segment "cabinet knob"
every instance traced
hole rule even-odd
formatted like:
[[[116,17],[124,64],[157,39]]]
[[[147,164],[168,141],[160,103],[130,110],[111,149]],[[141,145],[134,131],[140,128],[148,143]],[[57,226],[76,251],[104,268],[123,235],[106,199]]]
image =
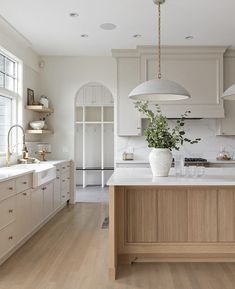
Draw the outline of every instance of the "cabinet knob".
[[[62,180],[62,182],[65,182],[65,180]]]
[[[56,169],[57,172],[59,172],[59,169]]]
[[[27,196],[27,193],[25,192],[22,194],[25,196]]]
[[[9,187],[9,190],[13,190],[13,187]]]
[[[28,183],[25,181],[23,182],[21,183],[25,185]]]
[[[8,239],[11,240],[13,239],[13,236],[9,236]]]
[[[65,167],[62,167],[62,169],[65,169]]]
[[[13,213],[13,209],[9,209],[9,213]]]
[[[61,178],[57,177],[55,178],[59,179]]]
[[[70,168],[70,165],[67,165],[67,168]]]
[[[69,180],[70,180],[70,177],[66,178]]]

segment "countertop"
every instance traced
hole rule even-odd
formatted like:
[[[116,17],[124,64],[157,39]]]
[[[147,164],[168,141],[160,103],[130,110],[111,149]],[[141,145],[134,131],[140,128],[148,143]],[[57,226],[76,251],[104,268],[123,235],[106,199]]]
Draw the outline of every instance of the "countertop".
[[[36,169],[34,166],[38,164],[29,164],[24,165],[18,164],[20,165],[14,165],[7,167],[1,167],[0,170],[0,183],[6,181],[31,173],[32,173],[37,170]],[[42,167],[48,166],[48,168],[55,165],[66,162],[68,160],[52,160],[48,161],[39,163],[38,166],[42,165]]]
[[[205,174],[202,176],[192,177],[184,176],[180,177],[176,176],[175,177],[174,168],[171,169],[168,177],[153,177],[152,174],[151,169],[147,168],[119,168],[115,170],[115,171],[108,181],[106,185],[113,186],[155,186],[153,185],[160,186],[235,186],[235,167],[233,168],[205,168]]]

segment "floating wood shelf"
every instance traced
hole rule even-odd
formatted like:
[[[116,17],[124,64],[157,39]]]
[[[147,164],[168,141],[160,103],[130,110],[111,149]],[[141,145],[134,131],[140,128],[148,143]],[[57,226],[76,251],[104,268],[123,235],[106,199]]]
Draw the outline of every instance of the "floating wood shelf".
[[[46,113],[53,113],[54,111],[53,109],[49,108],[45,108],[44,106],[40,105],[29,105],[25,107],[27,108],[25,109],[30,110],[35,112]]]
[[[53,131],[51,130],[34,130],[30,129],[25,132],[28,134],[53,134]]]

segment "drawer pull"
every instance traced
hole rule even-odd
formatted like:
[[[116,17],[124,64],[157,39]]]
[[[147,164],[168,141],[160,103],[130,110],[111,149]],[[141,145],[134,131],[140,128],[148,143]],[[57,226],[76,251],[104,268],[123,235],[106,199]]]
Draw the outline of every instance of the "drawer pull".
[[[62,167],[62,169],[65,169],[65,167]]]
[[[65,195],[62,195],[62,198],[65,198]]]
[[[65,182],[65,180],[62,180],[62,182]]]
[[[60,179],[60,177],[57,177],[57,179]]]
[[[25,181],[23,182],[21,183],[25,185],[28,183]]]
[[[67,168],[70,168],[70,165],[67,165]]]
[[[25,196],[27,196],[27,193],[25,192],[22,194]]]
[[[46,187],[43,187],[42,189],[43,191],[46,190]]]
[[[13,213],[13,209],[9,209],[9,213]]]
[[[9,236],[8,239],[11,240],[13,239],[13,236]]]
[[[13,187],[9,187],[9,190],[13,190]]]
[[[61,170],[57,169],[55,170],[58,172]]]
[[[70,180],[70,177],[66,178],[69,180]]]

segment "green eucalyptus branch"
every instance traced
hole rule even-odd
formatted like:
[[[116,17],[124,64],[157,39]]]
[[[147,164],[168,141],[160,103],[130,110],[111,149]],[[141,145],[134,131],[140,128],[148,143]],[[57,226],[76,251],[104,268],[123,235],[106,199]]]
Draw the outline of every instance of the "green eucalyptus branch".
[[[148,102],[143,102],[139,101],[135,103],[135,107],[149,119],[149,125],[147,129],[145,129],[144,134],[148,143],[148,147],[153,148],[167,148],[171,150],[174,149],[179,150],[182,145],[186,142],[192,144],[198,143],[202,139],[198,138],[191,140],[185,136],[185,132],[184,128],[185,124],[185,120],[191,112],[187,111],[182,115],[180,119],[177,120],[176,125],[173,129],[170,129],[167,118],[163,116],[159,105],[155,103],[156,110],[155,114],[149,107]]]

